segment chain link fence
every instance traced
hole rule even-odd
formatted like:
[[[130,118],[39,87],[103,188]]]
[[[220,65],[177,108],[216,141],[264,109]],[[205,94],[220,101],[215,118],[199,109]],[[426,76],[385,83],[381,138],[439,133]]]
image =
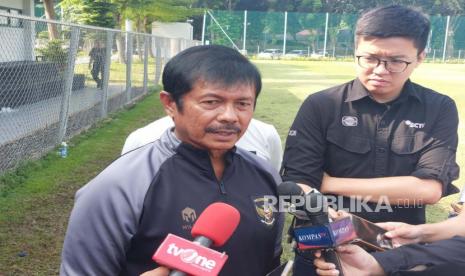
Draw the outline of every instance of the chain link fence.
[[[150,35],[109,29],[78,25],[13,15],[0,14],[0,173],[15,167],[22,161],[40,157],[63,141],[67,140],[123,106],[134,101],[147,92],[149,86],[159,84],[163,65],[167,60],[183,49],[201,43],[197,41],[159,37]]]
[[[321,58],[326,57],[337,59],[353,58],[355,25],[358,18],[357,14],[302,13],[292,12],[227,11],[216,10],[206,12],[204,18],[205,23],[202,29],[202,40],[211,44],[219,44],[233,47],[246,53],[250,56],[255,56],[267,58],[293,53],[295,57]],[[429,42],[427,46],[427,60],[435,62],[465,63],[465,16],[430,16],[431,24],[431,30]],[[272,52],[277,54],[267,55]]]

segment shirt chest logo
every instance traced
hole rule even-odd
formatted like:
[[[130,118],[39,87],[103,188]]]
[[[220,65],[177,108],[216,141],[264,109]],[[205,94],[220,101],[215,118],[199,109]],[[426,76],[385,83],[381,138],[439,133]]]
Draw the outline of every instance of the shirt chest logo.
[[[342,125],[348,127],[353,127],[358,125],[358,118],[354,116],[343,116],[342,119]]]
[[[415,123],[409,120],[405,120],[405,123],[408,127],[413,128],[421,129],[424,128],[425,124],[426,123]]]
[[[190,231],[192,228],[193,224],[195,221],[197,217],[196,212],[195,210],[189,207],[185,207],[181,212],[182,220],[183,220],[182,229],[188,231]]]
[[[183,221],[190,223],[194,222],[196,219],[197,218],[195,210],[189,207],[185,207],[181,212],[182,217]]]
[[[275,214],[273,210],[273,208],[267,197],[259,197],[253,199],[254,204],[256,212],[260,222],[266,226],[271,228],[274,224],[275,220]]]
[[[291,129],[288,134],[288,136],[297,136],[297,130],[293,130]]]

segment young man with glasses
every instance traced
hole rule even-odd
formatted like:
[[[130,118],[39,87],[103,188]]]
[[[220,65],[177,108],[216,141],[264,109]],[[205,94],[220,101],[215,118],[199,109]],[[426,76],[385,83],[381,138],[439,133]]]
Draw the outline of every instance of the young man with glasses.
[[[341,206],[353,213],[374,222],[399,221],[414,224],[425,223],[425,204],[435,204],[441,197],[458,191],[450,182],[458,178],[458,168],[456,161],[458,114],[454,101],[449,97],[409,81],[410,76],[426,57],[425,49],[430,29],[430,22],[425,15],[414,9],[397,5],[375,8],[362,15],[358,20],[355,33],[355,58],[357,78],[347,83],[310,95],[303,103],[292,125],[287,139],[281,173],[284,180],[297,182],[307,191],[315,188],[328,195],[336,195],[337,206]],[[302,262],[296,261],[296,275],[300,275]],[[351,198],[360,197],[362,204],[355,204]],[[387,208],[380,208],[378,203],[382,203]]]

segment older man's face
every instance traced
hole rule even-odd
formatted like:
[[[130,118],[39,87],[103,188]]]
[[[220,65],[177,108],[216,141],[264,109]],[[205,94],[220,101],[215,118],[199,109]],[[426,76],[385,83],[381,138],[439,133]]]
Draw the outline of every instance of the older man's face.
[[[179,139],[196,147],[208,150],[227,150],[232,148],[246,130],[253,114],[256,95],[253,86],[240,84],[229,87],[223,87],[218,85],[201,82],[197,82],[193,89],[182,97],[182,112],[178,106],[174,105],[172,116],[175,124],[175,133]]]

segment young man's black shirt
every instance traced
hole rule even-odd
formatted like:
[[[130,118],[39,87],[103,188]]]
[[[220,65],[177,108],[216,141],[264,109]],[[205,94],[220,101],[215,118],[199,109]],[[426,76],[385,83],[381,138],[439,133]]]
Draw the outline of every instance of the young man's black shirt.
[[[458,141],[457,129],[458,125],[458,115],[456,105],[451,98],[407,80],[399,97],[390,103],[379,103],[372,99],[359,80],[355,80],[311,95],[303,103],[288,134],[281,173],[284,181],[288,180],[306,184],[316,188],[320,187],[324,171],[333,177],[354,178],[372,178],[396,176],[413,176],[423,179],[435,179],[443,183],[443,196],[457,192],[457,188],[449,184],[457,178],[459,170],[455,158]],[[391,213],[385,207],[375,212],[370,212],[361,207],[359,212],[350,211],[374,222],[385,221],[402,221],[415,224],[425,223],[425,212],[422,202],[399,201]],[[349,209],[349,198],[343,198],[344,207]],[[376,204],[368,203],[369,208],[376,211]]]

